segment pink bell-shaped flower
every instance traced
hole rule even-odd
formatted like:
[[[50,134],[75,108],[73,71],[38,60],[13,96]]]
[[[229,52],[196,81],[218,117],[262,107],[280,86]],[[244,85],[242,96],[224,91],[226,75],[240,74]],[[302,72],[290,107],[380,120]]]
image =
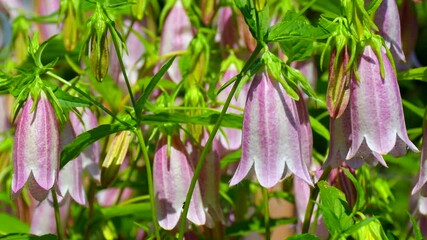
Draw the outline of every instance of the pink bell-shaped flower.
[[[241,143],[242,131],[239,129],[227,128],[223,128],[223,132],[219,133],[219,138],[223,147],[228,150],[234,151],[241,147]],[[239,95],[238,99],[233,98],[230,103],[230,106],[226,112],[231,113],[241,114],[243,112],[235,108],[244,108],[245,102],[246,97],[249,89],[249,85],[245,84],[242,89]],[[224,84],[232,78],[238,74],[237,67],[233,64],[231,64],[222,77],[221,84]],[[230,85],[217,95],[217,100],[220,102],[225,102],[230,93],[231,89],[232,89],[232,85]],[[222,109],[222,106],[219,108]]]
[[[426,186],[427,180],[427,121],[425,121],[424,126],[421,154],[420,165],[421,165],[420,170],[419,179],[417,183],[414,187],[412,191],[412,195],[418,192],[425,198],[427,197],[427,184]],[[426,209],[425,213],[422,213],[427,215],[427,209]],[[427,203],[425,206],[427,207]]]
[[[384,39],[388,48],[389,48],[393,55],[396,61],[399,59],[402,61],[405,61],[405,55],[402,49],[401,30],[401,25],[399,15],[399,11],[395,0],[383,0],[377,10],[375,17],[375,23],[379,29],[379,33]]]
[[[169,147],[167,143],[167,137],[163,136],[159,141],[157,145],[157,149],[154,156],[153,170],[154,176],[154,184],[155,202],[158,221],[160,226],[167,230],[173,229],[177,224],[181,215],[181,210],[187,194],[193,174],[193,167],[190,161],[186,150],[178,135],[172,135]],[[197,184],[192,197],[187,218],[195,224],[200,225],[205,224],[206,220],[206,216],[204,210],[199,185]]]
[[[82,158],[80,154],[76,159],[74,159],[69,162],[60,170],[57,184],[61,194],[64,196],[68,193],[76,202],[82,205],[86,205],[86,199],[82,181]],[[74,133],[70,123],[66,123],[62,131],[60,136],[61,142],[60,146],[62,150],[65,146],[73,141],[75,137],[75,133]]]
[[[339,118],[334,119],[330,117],[330,144],[328,156],[323,168],[330,166],[333,168],[338,168],[344,163],[349,166],[353,168],[358,168],[365,162],[371,165],[376,165],[378,162],[385,166],[387,166],[382,156],[379,154],[370,150],[364,141],[358,151],[358,154],[353,157],[349,159],[346,159],[349,149],[351,145],[351,132],[352,130],[351,113],[350,107],[348,107]]]
[[[99,167],[100,149],[100,143],[97,141],[84,150],[79,156],[82,160],[83,168],[84,169],[88,170],[92,178],[100,182],[100,171]],[[81,113],[81,119],[77,117],[77,115],[73,113],[70,113],[70,121],[74,132],[76,136],[77,136],[84,132],[92,129],[98,126],[98,121],[96,116],[89,108],[81,109],[77,108]]]
[[[57,181],[59,162],[59,137],[57,120],[55,116],[54,109],[42,90],[37,105],[30,96],[24,104],[21,114],[18,119],[16,128],[13,152],[14,167],[14,171],[12,183],[12,190],[14,198],[21,191],[27,181],[30,191],[34,198],[40,201],[46,198],[48,191],[54,187]]]
[[[367,45],[364,49],[363,53],[360,57],[358,65],[358,71],[360,78],[360,82],[353,78],[351,90],[351,102],[350,100],[352,133],[351,136],[351,146],[346,158],[351,159],[359,153],[365,143],[372,152],[382,155],[390,153],[394,156],[401,156],[405,154],[407,147],[416,152],[418,151],[417,147],[409,140],[406,129],[400,93],[395,72],[385,52],[384,48],[381,49],[384,69],[384,78],[382,78],[380,70],[380,61],[370,45]]]
[[[164,55],[168,54],[172,52],[186,50],[194,36],[192,30],[191,23],[188,17],[182,4],[181,0],[177,0],[175,4],[169,13],[165,20],[161,36],[160,48],[159,49],[160,55]],[[172,64],[167,72],[171,80],[176,83],[180,82],[182,78],[182,74],[179,68],[178,62],[180,61],[178,57]]]
[[[244,112],[242,143],[242,157],[238,167],[229,185],[234,185],[240,182],[249,172],[254,164],[255,172],[259,182],[264,187],[268,188],[272,187],[280,181],[288,173],[292,173],[311,185],[312,183],[309,173],[303,159],[303,149],[308,146],[302,146],[301,132],[301,123],[298,114],[296,102],[287,95],[280,84],[269,76],[268,71],[264,70],[255,76],[249,91]]]

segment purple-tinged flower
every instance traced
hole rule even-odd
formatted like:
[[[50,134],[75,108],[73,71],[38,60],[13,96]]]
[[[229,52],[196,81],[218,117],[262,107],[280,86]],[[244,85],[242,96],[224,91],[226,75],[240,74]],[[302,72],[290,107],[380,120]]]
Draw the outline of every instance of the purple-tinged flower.
[[[379,33],[384,39],[388,48],[390,49],[395,59],[400,59],[401,61],[405,61],[405,55],[402,49],[401,32],[401,27],[399,15],[399,11],[395,0],[383,0],[378,8],[376,13],[374,22],[378,27]]]
[[[100,171],[99,167],[100,149],[100,145],[98,141],[97,141],[84,150],[79,156],[82,158],[83,169],[87,169],[94,180],[100,181]],[[98,121],[96,115],[88,108],[83,109],[78,109],[81,113],[81,119],[78,118],[76,114],[70,112],[70,121],[76,136],[84,132],[94,128],[98,126]]]
[[[55,217],[55,212],[52,200],[51,199],[51,194],[50,192],[49,197],[39,203],[34,209],[32,214],[31,225],[30,233],[36,235],[55,234],[57,233]],[[59,206],[61,221],[62,225],[65,225],[67,218],[68,218],[71,200],[69,196],[65,196],[60,202]]]
[[[170,11],[164,22],[161,38],[160,47],[159,51],[161,55],[165,55],[173,52],[178,51],[186,50],[194,36],[192,29],[191,23],[180,0],[177,0],[174,6]],[[179,58],[177,58],[170,67],[167,72],[172,81],[176,83],[180,82],[182,78],[182,75],[178,66]]]
[[[239,45],[243,45],[243,44],[239,38],[239,34],[237,30],[237,19],[233,15],[233,9],[228,6],[224,6],[226,7],[221,7],[218,11],[217,33],[215,37],[215,41],[220,43],[222,48],[226,48],[228,47],[234,49],[238,49]]]
[[[421,153],[420,164],[420,170],[419,179],[417,183],[414,187],[412,191],[412,194],[419,192],[424,198],[427,197],[427,184],[426,186],[427,180],[427,121],[425,121],[424,124],[424,129],[423,136]],[[427,215],[427,203],[425,207],[426,210],[424,214]]]
[[[172,135],[170,146],[168,146],[166,135],[159,140],[154,157],[153,169],[154,175],[154,184],[155,202],[158,221],[160,226],[167,230],[173,229],[177,224],[181,215],[181,211],[193,176],[193,167],[190,161],[186,150],[178,135]],[[196,185],[191,201],[187,218],[195,224],[200,225],[205,224],[206,220],[206,216],[204,210],[200,191],[199,184]]]
[[[238,150],[241,146],[241,142],[242,131],[239,129],[227,128],[223,128],[223,130],[219,136],[222,146],[228,150]],[[240,114],[243,112],[235,108],[244,108],[245,104],[245,100],[249,89],[249,85],[245,84],[239,94],[239,96],[237,99],[233,97],[227,110],[228,113],[233,113]],[[222,84],[224,84],[232,78],[238,74],[237,67],[233,64],[231,64],[224,74],[220,82]],[[232,89],[232,85],[230,85],[217,95],[217,100],[220,102],[225,102],[230,93],[231,89]],[[220,108],[222,109],[222,105]]]
[[[80,154],[76,159],[74,159],[69,162],[60,170],[57,184],[60,192],[64,197],[68,193],[76,202],[82,205],[86,205],[86,199],[82,181],[82,158]],[[60,138],[60,147],[62,150],[65,146],[73,141],[75,137],[75,133],[74,133],[70,123],[66,123],[61,133]]]
[[[254,164],[255,172],[259,182],[264,187],[268,188],[272,187],[276,184],[288,173],[293,173],[311,185],[312,182],[306,166],[304,162],[302,149],[308,146],[302,146],[301,135],[301,125],[296,104],[294,100],[287,95],[280,84],[269,76],[266,70],[263,71],[255,76],[249,91],[244,112],[242,143],[242,157],[235,174],[231,180],[230,185],[234,185],[240,182],[249,172]]]
[[[406,154],[406,146],[417,153],[417,147],[410,141],[407,135],[402,106],[401,98],[395,72],[385,52],[384,48],[381,49],[384,69],[384,80],[381,76],[380,69],[380,61],[372,48],[368,44],[365,48],[359,60],[358,69],[360,80],[353,79],[351,91],[351,101],[350,105],[351,111],[351,124],[352,128],[351,141],[351,146],[346,158],[350,159],[359,154],[362,148],[364,142],[372,152],[382,155],[390,153],[394,156],[401,156]]]
[[[38,15],[43,16],[47,16],[52,14],[56,11],[59,11],[60,5],[60,1],[58,0],[38,0],[36,4],[37,11]],[[40,27],[41,35],[42,39],[46,40],[50,37],[60,32],[60,28],[57,23],[41,23],[39,27]]]
[[[212,150],[207,155],[198,179],[199,181],[200,190],[206,215],[206,226],[213,229],[217,223],[225,224],[225,220],[219,200],[219,191],[221,174],[220,163],[220,157],[223,153],[224,149],[217,135],[214,139],[212,145]],[[195,144],[190,140],[187,141],[186,145],[191,161],[195,166],[200,158],[201,148],[205,147],[209,134],[206,130],[202,138],[200,146]]]
[[[12,183],[12,188],[13,196],[16,197],[22,189],[27,181],[30,191],[34,198],[40,201],[46,198],[48,192],[55,184],[57,180],[59,163],[59,137],[57,120],[52,106],[43,90],[36,105],[30,96],[24,104],[21,114],[18,119],[16,128],[13,152],[14,168],[14,173]]]
[[[323,168],[330,166],[333,168],[338,168],[344,163],[353,168],[358,168],[365,162],[371,165],[376,165],[379,161],[382,165],[387,166],[382,156],[379,154],[372,151],[367,147],[366,142],[363,142],[359,149],[358,154],[353,157],[349,159],[346,159],[349,150],[351,145],[351,133],[352,129],[351,114],[350,106],[343,112],[342,116],[336,119],[330,119],[330,144],[328,156],[327,160],[324,164]]]

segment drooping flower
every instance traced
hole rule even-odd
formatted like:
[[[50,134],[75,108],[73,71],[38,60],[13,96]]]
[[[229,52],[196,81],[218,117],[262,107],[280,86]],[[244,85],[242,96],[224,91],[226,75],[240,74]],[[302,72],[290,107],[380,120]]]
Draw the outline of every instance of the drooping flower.
[[[239,129],[227,128],[223,128],[223,132],[221,132],[219,137],[223,147],[229,150],[238,150],[241,146],[241,142],[242,131]],[[246,97],[249,89],[249,85],[245,84],[239,94],[239,98],[235,99],[234,96],[230,103],[230,107],[227,110],[228,113],[232,113],[241,114],[241,110],[235,108],[244,108],[245,102]],[[231,64],[224,74],[220,82],[222,84],[224,84],[232,78],[238,74],[237,67],[233,64]],[[231,89],[232,89],[232,85],[230,85],[217,95],[217,100],[220,102],[225,102],[230,93]]]
[[[427,180],[427,122],[425,119],[424,125],[424,129],[423,136],[421,153],[420,164],[420,170],[419,179],[417,183],[414,187],[412,191],[412,195],[418,192],[420,192],[421,196],[425,198],[424,202],[426,202],[427,200],[427,184],[426,186]],[[425,204],[424,208],[425,210],[423,214],[427,215],[427,204]]]
[[[383,60],[384,72],[384,78],[382,78],[380,70],[381,67],[379,59],[369,44],[364,49],[363,53],[360,57],[358,65],[358,73],[360,77],[360,82],[353,78],[351,90],[351,100],[350,104],[351,112],[351,124],[352,128],[351,141],[351,146],[347,155],[346,159],[350,159],[357,155],[361,150],[364,142],[373,153],[384,155],[389,153],[395,156],[401,156],[405,154],[407,146],[414,151],[418,151],[415,145],[409,140],[406,130],[399,87],[397,83],[397,79],[396,74],[385,52],[384,48],[381,49],[381,55]]]
[[[294,100],[287,95],[280,84],[269,76],[268,72],[264,70],[255,76],[249,91],[244,112],[242,143],[242,157],[235,174],[231,180],[230,185],[234,185],[240,182],[249,172],[254,164],[255,172],[259,182],[264,187],[270,188],[279,182],[281,178],[289,173],[293,173],[311,185],[312,182],[306,166],[303,160],[303,155],[302,148],[307,147],[302,145],[300,129],[301,125],[296,104]]]
[[[237,49],[239,45],[243,45],[241,39],[239,38],[239,34],[237,30],[237,19],[233,15],[233,10],[230,6],[226,6],[219,8],[218,13],[217,33],[215,37],[215,41],[220,43],[222,48],[227,48]]]
[[[58,187],[60,192],[64,197],[68,194],[78,203],[82,205],[86,205],[86,199],[82,181],[82,170],[83,172],[82,163],[82,158],[80,154],[76,159],[74,159],[69,162],[60,170],[58,180]],[[75,137],[75,134],[72,128],[70,123],[66,123],[61,133],[60,138],[60,148],[62,149],[68,144],[72,142]]]
[[[44,200],[39,203],[35,206],[32,214],[31,225],[30,233],[36,235],[55,234],[57,233],[55,217],[55,212],[52,200],[51,192],[48,197]],[[60,201],[59,208],[62,226],[65,224],[69,214],[69,210],[71,202],[70,196],[67,195]]]
[[[323,168],[329,167],[336,168],[340,167],[343,163],[353,168],[358,168],[365,162],[371,165],[377,164],[378,162],[385,166],[387,166],[382,156],[379,154],[369,149],[365,142],[363,142],[356,155],[351,158],[347,159],[347,155],[351,145],[352,128],[351,115],[351,111],[349,106],[343,113],[341,117],[334,119],[330,118],[330,143],[328,155],[327,159],[324,164]]]
[[[384,39],[388,48],[390,49],[393,55],[396,60],[400,59],[401,61],[405,61],[405,55],[402,49],[401,32],[401,27],[399,15],[399,11],[395,0],[383,0],[378,8],[376,13],[374,22],[379,27],[379,33]]]
[[[158,221],[160,226],[167,230],[173,229],[177,224],[181,215],[181,210],[187,194],[193,174],[193,167],[190,161],[186,150],[178,135],[172,135],[170,145],[170,150],[168,151],[167,137],[163,136],[159,141],[157,145],[157,149],[154,156],[153,170],[154,176],[154,184],[155,202]],[[203,207],[199,185],[197,183],[192,197],[187,218],[196,225],[203,225],[206,221],[206,216]]]
[[[165,55],[177,51],[181,51],[187,49],[190,43],[194,36],[192,30],[191,23],[188,17],[182,4],[181,0],[177,0],[175,4],[169,13],[165,20],[161,36],[160,48],[159,49],[160,55]],[[179,58],[173,62],[173,63],[167,72],[172,81],[176,83],[181,82],[182,74],[178,66]]]
[[[100,159],[100,143],[97,141],[88,147],[79,155],[82,159],[83,169],[88,170],[90,174],[95,180],[100,181],[99,157]],[[84,132],[92,129],[98,126],[98,121],[96,116],[89,108],[81,109],[77,108],[81,113],[81,119],[78,118],[76,114],[70,112],[70,121],[74,132],[76,136]]]
[[[223,215],[221,206],[219,200],[219,192],[221,177],[220,158],[224,153],[224,148],[221,143],[218,134],[214,139],[212,145],[212,150],[206,155],[206,159],[202,167],[202,169],[198,179],[199,183],[202,200],[206,215],[206,226],[213,229],[217,223],[225,224],[225,219]],[[209,137],[209,133],[205,130],[200,145],[194,144],[194,142],[189,139],[186,143],[187,151],[188,151],[191,162],[196,166],[200,157],[200,154]]]
[[[21,191],[27,181],[30,191],[34,198],[40,201],[46,198],[48,192],[55,184],[57,180],[59,161],[59,137],[57,120],[52,106],[42,90],[39,101],[36,104],[30,96],[24,104],[21,114],[18,119],[16,128],[13,153],[14,167],[14,173],[12,183],[12,190],[14,198]]]

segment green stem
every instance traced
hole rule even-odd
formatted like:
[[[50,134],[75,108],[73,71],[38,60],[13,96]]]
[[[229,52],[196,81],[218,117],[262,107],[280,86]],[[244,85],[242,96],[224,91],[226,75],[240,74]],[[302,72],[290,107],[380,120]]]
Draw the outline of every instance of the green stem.
[[[266,240],[270,240],[271,236],[271,233],[269,221],[270,218],[269,213],[269,201],[268,190],[267,188],[263,188],[263,192],[265,204],[265,210],[264,208],[265,213],[264,217],[265,231],[265,238]]]
[[[152,215],[152,219],[155,231],[156,238],[159,240],[161,239],[160,236],[159,228],[156,213],[156,211],[154,199],[153,178],[152,171],[148,154],[144,138],[143,138],[141,129],[138,127],[135,132],[138,139],[141,150],[142,151],[145,162],[147,174],[148,188],[150,197],[151,211]]]
[[[179,231],[179,237],[178,239],[182,240],[184,236],[186,221],[187,216],[192,195],[194,191],[195,186],[198,179],[207,154],[210,149],[212,145],[213,140],[216,134],[219,129],[224,116],[233,97],[242,78],[246,73],[256,58],[263,47],[262,44],[258,43],[256,48],[249,59],[246,63],[242,70],[237,76],[237,78],[229,95],[214,127],[212,130],[204,148],[200,156],[192,178],[183,208],[183,212],[181,216],[181,219]]]
[[[87,99],[99,108],[109,115],[115,120],[127,126],[131,126],[129,124],[125,122],[118,119],[116,115],[100,103],[87,94],[85,92],[78,88],[74,85],[52,72],[48,71],[46,74],[51,77],[70,87],[74,90],[76,91]]]
[[[306,210],[304,218],[304,220],[302,228],[302,233],[308,233],[314,208],[317,197],[319,193],[319,188],[316,184],[315,187],[311,190],[310,197]],[[323,172],[319,180],[320,181],[324,180],[328,177],[331,170],[330,166],[329,168],[328,166]]]
[[[124,64],[122,59],[122,55],[120,51],[120,47],[118,41],[117,43],[117,39],[118,38],[112,37],[114,46],[121,68],[125,81],[127,87],[128,93],[129,93],[132,105],[134,108],[135,109],[136,104],[134,96],[130,85],[129,81]],[[110,32],[111,32],[115,31],[114,27],[110,24],[109,26]]]
[[[59,205],[56,192],[53,188],[52,190],[52,194],[54,209],[55,215],[56,227],[57,231],[58,239],[65,239],[65,234],[64,234],[62,225],[60,215]]]

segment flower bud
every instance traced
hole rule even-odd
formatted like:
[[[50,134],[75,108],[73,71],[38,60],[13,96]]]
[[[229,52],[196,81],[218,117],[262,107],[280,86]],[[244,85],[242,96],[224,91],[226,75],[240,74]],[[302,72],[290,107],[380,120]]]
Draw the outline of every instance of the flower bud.
[[[64,19],[63,28],[63,37],[65,49],[68,51],[72,51],[76,46],[77,42],[77,29],[78,25],[77,20],[76,10],[73,5],[72,1],[68,1],[68,2]]]
[[[16,197],[22,189],[27,180],[29,189],[34,198],[40,201],[46,198],[49,190],[56,185],[59,163],[59,136],[57,120],[55,116],[54,109],[42,90],[39,101],[34,103],[31,95],[24,104],[22,112],[17,121],[13,151],[14,169],[14,173],[12,183],[12,188],[13,196]]]
[[[123,131],[116,134],[108,148],[106,157],[102,165],[101,176],[101,184],[104,186],[108,186],[114,181],[121,166],[124,160],[129,146],[131,138],[132,140],[132,135],[130,131]]]
[[[254,2],[255,7],[256,11],[261,12],[264,8],[266,4],[267,0],[253,0]]]
[[[107,31],[104,31],[99,37],[98,34],[93,34],[89,44],[90,44],[89,56],[90,60],[90,65],[95,75],[96,80],[102,82],[106,75],[108,71],[109,63],[109,42],[107,36]]]
[[[136,19],[140,21],[141,20],[142,20],[145,8],[147,1],[148,0],[137,0],[134,2],[136,3],[132,5],[131,10],[132,16]]]
[[[210,25],[211,22],[214,16],[216,10],[217,0],[200,0],[200,8],[202,12],[202,19],[205,25]]]

